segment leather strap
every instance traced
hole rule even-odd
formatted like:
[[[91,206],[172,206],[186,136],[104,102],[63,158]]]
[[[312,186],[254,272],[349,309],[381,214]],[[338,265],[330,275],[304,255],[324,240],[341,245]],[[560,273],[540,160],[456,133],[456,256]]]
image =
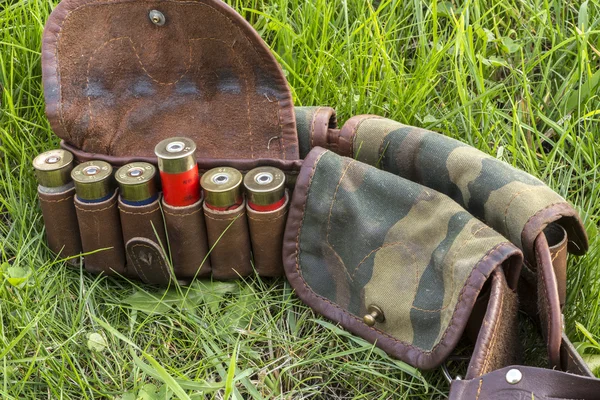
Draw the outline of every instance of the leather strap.
[[[452,382],[449,399],[501,400],[516,399],[554,400],[563,399],[598,399],[600,395],[600,380],[591,377],[572,374],[555,370],[523,366],[509,366],[492,372],[473,380],[456,380]],[[513,383],[509,383],[509,379],[514,379]],[[521,376],[519,381],[515,382],[519,376]]]

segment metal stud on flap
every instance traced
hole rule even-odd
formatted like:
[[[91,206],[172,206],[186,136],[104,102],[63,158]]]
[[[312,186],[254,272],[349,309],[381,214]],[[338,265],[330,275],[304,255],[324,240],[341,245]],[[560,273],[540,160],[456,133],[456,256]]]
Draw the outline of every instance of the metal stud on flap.
[[[381,308],[375,305],[369,305],[367,310],[369,314],[367,314],[363,317],[363,321],[367,326],[371,327],[375,325],[378,321],[380,323],[385,321],[385,317],[383,312]]]
[[[522,379],[523,376],[520,370],[516,369],[510,369],[506,374],[505,378],[508,383],[511,384],[515,384],[519,383]]]
[[[164,14],[157,10],[151,10],[149,13],[149,17],[152,22],[153,23],[158,26],[160,26],[164,25],[166,21],[165,18]]]

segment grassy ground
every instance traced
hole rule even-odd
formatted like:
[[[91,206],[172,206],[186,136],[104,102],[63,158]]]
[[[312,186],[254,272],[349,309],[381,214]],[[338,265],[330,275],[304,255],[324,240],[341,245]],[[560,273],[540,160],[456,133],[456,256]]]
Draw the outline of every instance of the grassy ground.
[[[41,87],[40,42],[43,25],[56,0],[0,0],[0,84],[2,106],[0,117],[0,322],[0,395],[1,399],[158,398],[347,398],[442,398],[449,388],[439,372],[420,373],[315,315],[295,298],[287,282],[252,279],[243,283],[197,284],[185,297],[176,291],[165,293],[119,280],[93,277],[77,269],[68,269],[46,249],[31,163],[35,154],[58,145],[45,117]],[[411,1],[319,0],[229,0],[232,5],[252,23],[270,45],[287,74],[297,105],[334,105],[342,121],[356,114],[376,113],[407,123],[434,129],[467,142],[537,176],[567,198],[580,210],[591,238],[591,249],[587,256],[571,260],[566,318],[568,334],[590,355],[600,351],[596,340],[600,334],[600,244],[596,235],[600,205],[597,175],[600,161],[597,86],[600,81],[599,58],[598,4],[591,2],[576,5],[558,0],[470,0],[460,7],[450,2]]]

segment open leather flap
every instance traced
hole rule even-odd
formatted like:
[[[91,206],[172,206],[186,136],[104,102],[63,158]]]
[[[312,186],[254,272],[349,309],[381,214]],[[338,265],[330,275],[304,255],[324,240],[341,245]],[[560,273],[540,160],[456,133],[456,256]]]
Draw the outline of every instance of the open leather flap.
[[[248,23],[230,7],[218,0],[185,1],[181,0],[63,0],[52,13],[45,27],[42,52],[43,78],[48,117],[55,133],[64,140],[64,146],[83,159],[102,154],[117,165],[135,159],[154,158],[153,148],[160,140],[175,136],[186,136],[196,140],[198,159],[242,159],[251,160],[266,159],[297,160],[299,156],[294,112],[290,90],[280,67],[264,42]]]

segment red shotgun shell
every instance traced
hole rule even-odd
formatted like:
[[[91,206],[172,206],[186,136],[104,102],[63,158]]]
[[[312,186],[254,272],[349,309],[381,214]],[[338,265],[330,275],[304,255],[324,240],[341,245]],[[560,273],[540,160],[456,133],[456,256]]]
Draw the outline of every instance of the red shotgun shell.
[[[186,206],[193,204],[200,200],[201,194],[198,167],[194,155],[196,148],[194,141],[188,138],[182,137],[174,137],[162,141],[155,146],[155,153],[158,158],[158,164],[161,180],[164,200],[166,204],[177,207]]]

